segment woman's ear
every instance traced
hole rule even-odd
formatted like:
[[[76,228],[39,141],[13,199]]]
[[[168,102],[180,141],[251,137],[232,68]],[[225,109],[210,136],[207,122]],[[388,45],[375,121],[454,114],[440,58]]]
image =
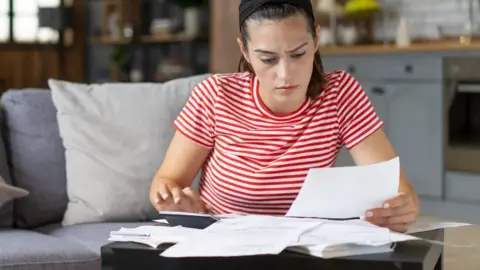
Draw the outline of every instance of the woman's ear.
[[[316,48],[319,48],[320,44],[320,27],[321,29],[320,25],[317,25],[315,30],[316,36]]]
[[[243,56],[246,60],[246,61],[250,63],[249,59],[248,58],[248,54],[245,47],[244,48],[243,43],[241,39],[242,38],[237,38],[237,43],[241,52]]]

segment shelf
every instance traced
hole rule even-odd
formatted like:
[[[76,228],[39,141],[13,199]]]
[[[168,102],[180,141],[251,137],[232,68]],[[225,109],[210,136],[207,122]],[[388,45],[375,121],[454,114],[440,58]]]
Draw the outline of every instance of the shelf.
[[[147,44],[162,43],[183,42],[199,40],[206,40],[207,38],[203,36],[194,36],[183,34],[176,34],[172,35],[166,35],[162,36],[156,35],[150,35],[140,36],[139,38],[135,39],[104,37],[102,37],[89,39],[91,44],[102,44],[107,45],[112,44],[110,45],[119,44]]]
[[[156,36],[157,35],[144,36],[140,37],[140,42],[145,43],[155,43],[174,42],[182,42],[186,41],[203,40],[207,38],[203,36],[193,35],[195,36],[183,34],[176,34],[178,35],[174,35]]]

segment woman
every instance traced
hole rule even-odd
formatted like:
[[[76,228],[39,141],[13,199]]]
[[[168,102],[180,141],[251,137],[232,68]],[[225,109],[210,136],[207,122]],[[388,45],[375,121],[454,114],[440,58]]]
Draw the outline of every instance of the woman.
[[[197,85],[185,107],[174,123],[177,130],[160,168],[151,185],[150,200],[157,210],[199,212],[284,215],[297,195],[309,169],[333,166],[341,144],[347,147],[357,165],[377,163],[397,157],[382,129],[383,123],[377,116],[362,88],[353,77],[341,70],[324,74],[320,56],[317,50],[319,29],[315,27],[312,8],[310,0],[274,1],[241,0],[239,21],[241,34],[238,42],[242,55],[239,73],[213,75]],[[366,213],[366,219],[374,224],[387,227],[392,230],[405,232],[418,214],[418,197],[402,170],[401,174],[399,195],[384,203],[384,207],[370,210]],[[189,187],[201,168],[203,172],[198,195]]]

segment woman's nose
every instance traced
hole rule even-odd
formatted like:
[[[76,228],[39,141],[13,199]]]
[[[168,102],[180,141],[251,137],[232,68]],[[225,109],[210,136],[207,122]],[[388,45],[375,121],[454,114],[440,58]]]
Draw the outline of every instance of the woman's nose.
[[[277,73],[279,79],[281,79],[284,81],[288,81],[291,75],[292,70],[290,65],[288,63],[282,62],[279,65]]]

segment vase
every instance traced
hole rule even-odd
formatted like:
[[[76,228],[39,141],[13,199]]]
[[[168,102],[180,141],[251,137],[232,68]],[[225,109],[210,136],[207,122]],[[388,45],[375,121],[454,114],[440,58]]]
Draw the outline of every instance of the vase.
[[[185,30],[185,34],[190,35],[198,35],[200,31],[200,9],[196,7],[189,7],[191,8],[186,8],[184,12],[185,20],[185,26],[184,24]]]

